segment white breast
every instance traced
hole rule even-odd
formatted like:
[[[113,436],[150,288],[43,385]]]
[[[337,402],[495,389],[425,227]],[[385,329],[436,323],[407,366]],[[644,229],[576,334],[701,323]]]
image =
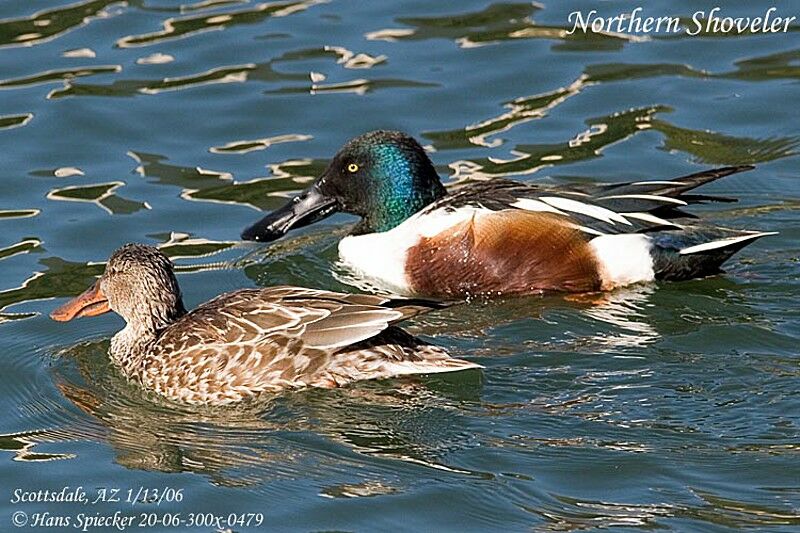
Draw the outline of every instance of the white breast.
[[[348,270],[380,288],[399,295],[410,296],[414,294],[406,272],[406,260],[409,249],[416,245],[424,237],[432,237],[466,220],[492,212],[487,209],[468,207],[451,210],[440,209],[411,217],[390,231],[356,236],[348,236],[341,240],[338,246],[340,260]]]
[[[374,284],[380,289],[386,290],[399,295],[410,295],[410,288],[405,269],[406,257],[408,249],[414,243],[409,243],[407,239],[390,238],[390,232],[376,233],[357,236],[348,236],[341,240],[338,246],[340,260],[348,270],[368,283]],[[350,282],[346,277],[343,281]]]

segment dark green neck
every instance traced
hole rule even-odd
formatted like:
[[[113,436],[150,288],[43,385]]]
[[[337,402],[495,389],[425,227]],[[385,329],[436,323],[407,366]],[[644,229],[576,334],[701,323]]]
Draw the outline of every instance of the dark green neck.
[[[445,195],[446,191],[442,185],[437,182],[438,188],[425,191],[417,191],[406,196],[394,196],[374,208],[369,216],[365,217],[363,221],[365,232],[382,232],[390,230],[403,222],[427,206]]]
[[[404,150],[395,144],[379,144],[371,147],[372,171],[372,189],[367,196],[367,208],[363,215],[363,220],[358,229],[364,232],[385,232],[397,226],[430,204],[446,195],[446,190],[441,183],[439,177],[430,161],[421,149],[415,150]]]

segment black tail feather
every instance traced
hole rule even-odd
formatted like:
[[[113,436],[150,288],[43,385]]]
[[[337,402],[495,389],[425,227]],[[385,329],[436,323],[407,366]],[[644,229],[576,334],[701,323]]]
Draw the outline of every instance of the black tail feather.
[[[667,281],[677,281],[706,276],[720,272],[722,264],[740,250],[761,237],[775,234],[775,232],[750,232],[711,227],[713,228],[687,228],[654,234],[654,247],[652,253],[656,278]]]
[[[752,165],[740,165],[736,166],[721,167],[684,176],[671,180],[686,184],[682,186],[675,187],[676,194],[681,194],[705,184],[730,175],[746,171],[752,170],[756,167]],[[668,190],[660,193],[668,196]]]
[[[683,205],[695,204],[707,202],[736,202],[737,200],[733,198],[699,194],[685,194],[696,188],[726,176],[756,168],[750,165],[741,165],[713,169],[696,173],[666,181],[642,181],[600,185],[582,188],[582,192],[589,194],[593,201],[616,212],[649,212],[665,219],[686,217],[690,216],[678,209]]]

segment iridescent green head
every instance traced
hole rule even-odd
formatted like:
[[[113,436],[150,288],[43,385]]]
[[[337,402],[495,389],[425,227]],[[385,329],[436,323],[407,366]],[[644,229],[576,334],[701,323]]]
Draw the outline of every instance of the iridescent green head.
[[[355,233],[367,233],[388,231],[428,205],[446,194],[432,163],[420,145],[411,136],[395,131],[374,131],[352,139],[338,152],[322,175],[305,191],[285,205],[246,230],[242,236],[248,240],[270,241],[278,238],[291,229],[312,223],[337,211],[342,211],[360,216],[362,220]]]

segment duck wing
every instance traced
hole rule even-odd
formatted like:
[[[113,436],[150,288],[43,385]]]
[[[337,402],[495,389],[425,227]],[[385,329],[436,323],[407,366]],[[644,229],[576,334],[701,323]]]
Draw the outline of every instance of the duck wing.
[[[443,350],[412,337],[393,325],[397,322],[443,306],[437,303],[360,294],[348,294],[305,288],[282,286],[260,289],[246,289],[224,294],[200,306],[180,319],[162,333],[146,364],[152,370],[144,378],[150,387],[169,397],[192,403],[232,403],[264,391],[306,386],[337,386],[356,380],[404,374],[448,371],[479,367],[472,363],[451,358]]]
[[[754,169],[753,165],[742,165],[712,169],[664,181],[642,181],[594,185],[573,189],[588,195],[603,206],[618,212],[643,211],[648,212],[659,211],[658,215],[663,218],[686,217],[695,217],[692,215],[681,211],[674,206],[664,204],[663,197],[681,201],[685,205],[713,202],[736,202],[736,198],[697,194],[686,194],[691,190],[711,182],[730,175]]]
[[[600,235],[630,233],[643,233],[680,228],[672,219],[694,216],[681,210],[684,206],[711,201],[722,202],[732,202],[737,200],[729,198],[686,193],[700,186],[729,175],[755,168],[747,165],[713,169],[665,181],[643,181],[614,184],[599,184],[559,187],[501,179],[473,182],[453,188],[449,195],[429,206],[421,214],[430,213],[438,209],[456,210],[461,209],[487,209],[493,211],[513,209],[553,213],[562,216],[564,221],[576,225],[587,234],[587,238]]]
[[[196,308],[166,330],[160,339],[161,344],[169,343],[176,350],[215,343],[263,343],[267,338],[277,335],[291,336],[309,347],[332,349],[357,343],[376,335],[393,324],[431,310],[443,307],[448,304],[416,299],[402,299],[364,294],[350,294],[299,287],[278,286],[260,289],[243,289],[221,295]]]
[[[394,324],[445,305],[421,300],[408,300],[361,294],[349,294],[313,289],[290,287],[278,287],[268,290],[272,298],[278,298],[283,307],[300,314],[307,313],[308,318],[303,321],[302,339],[307,345],[315,348],[332,349],[343,348],[374,337]]]

